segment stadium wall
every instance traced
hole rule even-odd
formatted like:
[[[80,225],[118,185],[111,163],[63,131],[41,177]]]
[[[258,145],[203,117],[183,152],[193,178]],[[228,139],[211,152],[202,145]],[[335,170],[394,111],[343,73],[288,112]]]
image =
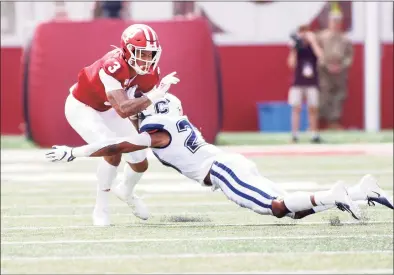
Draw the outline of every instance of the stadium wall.
[[[219,46],[219,53],[221,66],[223,93],[223,118],[222,131],[258,131],[256,102],[261,102],[275,100],[286,100],[291,74],[286,66],[287,46]],[[24,129],[22,95],[21,62],[22,48],[1,48],[1,134],[21,134]],[[346,127],[363,129],[363,46],[355,43],[355,53],[354,64],[350,72],[349,87],[349,95],[346,101],[343,122]],[[393,79],[393,44],[385,44],[383,48],[382,66],[381,113],[382,127],[386,129],[393,129]],[[243,58],[237,59],[237,66],[234,65],[234,56],[240,56],[239,52],[243,52]],[[251,64],[250,60],[256,61]],[[71,63],[74,59],[69,59]]]
[[[102,20],[83,22],[50,22],[40,25],[34,33],[34,37],[29,45],[30,53],[25,55],[24,61],[29,63],[24,72],[22,93],[25,104],[23,111],[27,122],[27,134],[30,138],[41,146],[49,146],[54,143],[66,143],[72,145],[80,145],[84,143],[67,122],[64,116],[64,102],[69,93],[69,88],[76,82],[78,72],[82,68],[103,55],[107,51],[111,50],[110,44],[118,44],[119,39],[118,34],[133,22]],[[220,77],[220,64],[216,65],[218,59],[207,20],[186,21],[146,22],[162,35],[161,44],[164,49],[173,49],[161,57],[160,67],[162,76],[176,70],[182,80],[178,85],[171,87],[171,92],[178,96],[182,101],[187,114],[201,130],[208,141],[213,142],[220,129],[221,121],[221,100],[219,100],[220,88],[218,81]],[[63,40],[53,39],[58,33],[62,33]],[[102,35],[98,36],[94,31],[98,29],[103,30]],[[180,34],[174,38],[173,32]],[[71,40],[73,43],[64,43]]]

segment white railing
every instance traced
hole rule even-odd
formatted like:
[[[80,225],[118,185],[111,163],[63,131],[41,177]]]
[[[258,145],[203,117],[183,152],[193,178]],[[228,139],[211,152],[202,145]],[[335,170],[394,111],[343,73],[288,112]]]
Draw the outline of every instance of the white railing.
[[[194,2],[194,9],[198,11],[202,9],[216,25],[224,29],[226,33],[214,35],[216,43],[221,44],[241,45],[248,44],[282,44],[288,42],[290,29],[296,28],[298,24],[312,20],[324,3],[296,3],[274,2],[267,6],[256,5],[249,1],[228,3],[218,2]],[[62,1],[56,1],[41,2],[37,1],[25,2],[1,1],[1,40],[2,46],[20,46],[25,43],[37,24],[60,17],[62,12],[66,13],[69,20],[92,20],[95,2]],[[137,20],[164,20],[173,18],[173,2],[143,2],[130,2],[126,13],[128,17]],[[352,8],[353,12],[352,29],[347,35],[355,42],[363,42],[365,38],[365,2],[352,2]],[[380,37],[382,42],[393,42],[393,2],[380,2]],[[226,3],[228,12],[223,18],[223,7]],[[228,15],[232,8],[236,8],[234,16]],[[286,15],[289,9],[293,12],[291,16]],[[293,4],[299,5],[299,9],[294,9]],[[267,12],[275,15],[271,17],[267,16]],[[278,20],[277,24],[273,24],[273,20]],[[239,8],[233,6],[239,4]],[[235,26],[232,22],[238,22]]]
[[[24,44],[35,28],[39,23],[51,20],[63,20],[65,14],[68,20],[79,21],[92,20],[95,2],[60,1],[53,1],[41,2],[37,1],[25,2],[1,1],[1,41],[2,47],[12,46],[10,47],[20,46]],[[127,6],[126,16],[138,20],[163,20],[172,18],[172,2],[130,2]]]

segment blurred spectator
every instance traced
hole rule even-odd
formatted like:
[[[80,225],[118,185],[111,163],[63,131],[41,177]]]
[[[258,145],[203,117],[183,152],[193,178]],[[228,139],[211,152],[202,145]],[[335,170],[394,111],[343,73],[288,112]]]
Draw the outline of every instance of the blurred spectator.
[[[340,10],[343,16],[342,21],[342,29],[347,32],[352,30],[353,13],[352,10],[352,1],[328,1],[324,6],[324,7],[315,19],[311,22],[310,26],[312,30],[321,30],[327,28],[329,23],[329,15],[332,10]]]
[[[192,19],[201,15],[199,8],[198,10],[194,1],[176,1],[174,2],[173,3],[173,9],[174,19],[183,19],[188,18]]]
[[[182,20],[185,19],[189,19],[191,20],[196,18],[199,17],[205,18],[209,22],[211,27],[211,31],[214,33],[223,33],[223,30],[211,20],[205,12],[196,2],[197,1],[177,1],[173,2],[173,9],[174,19],[178,19]]]
[[[309,121],[310,126],[309,128],[312,133],[312,138],[311,142],[316,143],[320,143],[321,141],[318,131],[318,101],[319,97],[317,63],[322,56],[322,50],[319,45],[315,34],[310,31],[308,26],[301,26],[297,33],[291,35],[292,41],[292,46],[289,53],[288,60],[288,66],[292,69],[294,69],[294,76],[292,85],[289,91],[288,100],[289,103],[292,107],[292,115],[291,119],[292,129],[292,142],[298,142],[298,135],[303,98],[306,97],[308,107]]]
[[[66,9],[65,2],[63,1],[56,1],[55,4],[55,13],[54,20],[57,21],[61,21],[68,20],[68,14]]]
[[[93,14],[94,14],[94,18],[110,18],[127,19],[128,17],[128,2],[126,1],[96,1],[95,4]]]
[[[342,113],[343,102],[347,95],[347,89],[348,71],[353,59],[353,48],[351,42],[342,31],[342,20],[343,16],[341,11],[337,9],[334,9],[330,12],[329,17],[328,28],[320,32],[318,36],[318,40],[323,50],[323,59],[319,67],[320,101],[320,117],[328,123],[328,128],[333,129],[341,129],[340,120]]]

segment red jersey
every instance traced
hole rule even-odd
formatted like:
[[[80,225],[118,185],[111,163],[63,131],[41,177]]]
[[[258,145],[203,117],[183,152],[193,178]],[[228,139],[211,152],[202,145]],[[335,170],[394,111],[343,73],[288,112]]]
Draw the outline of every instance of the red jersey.
[[[119,81],[125,92],[129,87],[137,86],[136,92],[141,92],[146,93],[153,89],[159,82],[159,68],[146,75],[137,75],[135,71],[131,68],[123,58],[121,49],[114,49],[92,64],[82,69],[78,75],[78,81],[73,88],[72,93],[76,99],[98,111],[106,111],[112,108],[109,104],[105,104],[108,100],[104,85],[101,80],[99,74],[100,70],[103,69],[105,73]]]

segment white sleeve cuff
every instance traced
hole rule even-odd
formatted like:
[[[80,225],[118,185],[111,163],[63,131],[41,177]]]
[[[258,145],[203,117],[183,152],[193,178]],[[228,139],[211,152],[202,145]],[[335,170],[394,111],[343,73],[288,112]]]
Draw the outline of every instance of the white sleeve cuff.
[[[100,79],[103,84],[105,88],[106,93],[116,90],[123,89],[121,84],[118,80],[113,77],[109,75],[102,69],[100,69],[99,74]]]

